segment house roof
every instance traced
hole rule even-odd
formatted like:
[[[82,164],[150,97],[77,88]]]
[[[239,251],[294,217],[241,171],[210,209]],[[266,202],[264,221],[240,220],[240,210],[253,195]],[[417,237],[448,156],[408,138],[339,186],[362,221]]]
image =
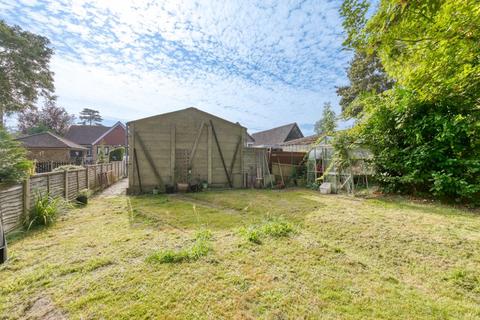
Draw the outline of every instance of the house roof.
[[[296,127],[303,138],[301,131],[296,123],[291,123],[289,124],[267,130],[255,133],[252,134],[256,145],[260,146],[264,145],[267,146],[278,145],[284,142],[288,139],[290,133],[291,133]]]
[[[292,145],[308,145],[313,144],[317,141],[320,136],[321,135],[316,134],[308,136],[284,142],[279,145],[285,146]]]
[[[77,125],[72,125],[65,136],[68,139],[78,144],[85,145],[90,145],[94,143],[98,139],[108,131],[112,128],[111,127],[101,126]]]
[[[87,149],[65,138],[60,137],[50,132],[44,132],[42,133],[34,134],[15,139],[21,142],[27,148],[43,148],[47,149],[52,148],[60,148],[64,149],[65,148],[77,150],[83,150]]]
[[[111,132],[117,127],[119,126],[125,129],[125,125],[122,123],[118,121],[116,124],[111,127],[93,142],[92,144],[95,144],[99,142],[100,141]]]

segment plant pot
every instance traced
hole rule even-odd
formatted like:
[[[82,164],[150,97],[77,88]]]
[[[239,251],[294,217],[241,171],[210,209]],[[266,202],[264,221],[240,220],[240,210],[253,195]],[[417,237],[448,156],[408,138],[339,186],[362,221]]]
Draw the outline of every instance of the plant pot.
[[[203,182],[202,185],[202,189],[204,189],[204,190],[208,188],[208,183],[207,182]]]
[[[177,190],[180,192],[187,192],[189,189],[189,184],[187,183],[177,183]]]
[[[153,195],[158,195],[159,194],[159,190],[155,188],[152,190]]]

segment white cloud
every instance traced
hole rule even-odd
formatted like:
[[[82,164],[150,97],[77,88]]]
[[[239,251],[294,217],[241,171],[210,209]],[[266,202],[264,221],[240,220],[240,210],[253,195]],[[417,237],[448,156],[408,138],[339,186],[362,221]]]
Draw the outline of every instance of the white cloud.
[[[305,1],[224,1],[218,0],[202,1],[180,0],[156,1],[64,0],[40,1],[36,4],[18,2],[10,7],[0,0],[0,6],[5,7],[0,17],[11,23],[20,24],[23,28],[45,35],[51,39],[57,53],[52,64],[60,103],[74,113],[86,106],[96,106],[106,116],[128,120],[194,105],[247,126],[254,131],[293,121],[312,124],[318,119],[325,101],[338,102],[334,87],[345,81],[344,65],[349,56],[341,51],[340,24],[337,12],[340,0],[334,1],[309,0]]]

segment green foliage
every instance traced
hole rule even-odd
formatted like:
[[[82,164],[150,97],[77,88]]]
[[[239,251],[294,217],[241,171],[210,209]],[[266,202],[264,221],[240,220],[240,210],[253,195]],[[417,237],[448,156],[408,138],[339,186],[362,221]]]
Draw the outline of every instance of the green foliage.
[[[79,118],[81,121],[78,123],[85,125],[91,125],[89,126],[96,125],[100,125],[103,120],[98,110],[96,110],[88,108],[84,108],[80,113]]]
[[[387,191],[398,191],[410,193],[431,193],[436,197],[474,201],[480,196],[480,127],[479,117],[458,105],[444,104],[431,104],[418,101],[416,94],[404,89],[397,89],[380,96],[373,96],[366,100],[369,106],[369,116],[361,125],[361,134],[375,156],[374,161],[378,179],[383,185]]]
[[[176,251],[170,250],[161,250],[156,252],[152,254],[147,257],[146,261],[150,263],[176,263],[196,261],[203,256],[205,256],[212,250],[210,242],[212,238],[212,234],[210,230],[203,230],[196,233],[195,237],[195,241],[193,246]]]
[[[119,161],[123,160],[125,152],[125,148],[123,147],[120,147],[116,148],[109,153],[109,160],[112,161]]]
[[[64,166],[60,166],[52,170],[52,172],[70,171],[79,170],[84,169],[84,167],[75,165],[62,165]]]
[[[334,132],[336,127],[336,117],[335,113],[332,109],[332,106],[330,102],[328,102],[324,104],[322,115],[322,118],[315,123],[314,129],[317,134],[329,134]]]
[[[97,158],[97,163],[100,164],[107,163],[108,161],[106,155],[105,157],[104,146],[100,146],[100,151]]]
[[[0,185],[19,182],[28,176],[32,166],[32,162],[26,159],[26,150],[5,131],[0,128]]]
[[[293,225],[290,223],[278,218],[271,218],[267,220],[262,224],[251,226],[247,228],[241,228],[240,233],[246,240],[255,244],[261,244],[263,238],[268,237],[276,238],[287,237],[295,231]]]
[[[41,225],[42,226],[49,226],[53,224],[56,220],[58,215],[61,210],[65,205],[64,199],[57,197],[56,199],[48,194],[37,193],[36,195],[34,204],[24,222],[24,226],[29,230],[33,226]]]
[[[376,50],[379,54],[385,68],[390,76],[398,80],[401,85],[414,91],[420,101],[436,102],[454,98],[450,103],[457,104],[459,99],[464,100],[464,104],[477,105],[480,97],[480,65],[478,59],[480,55],[480,1],[455,0],[441,1],[437,0],[423,1],[412,1],[382,0],[378,10],[370,20],[364,32],[366,36],[369,50]]]
[[[389,78],[395,79],[396,83],[393,88],[383,92],[362,88],[349,105],[350,111],[359,105],[365,112],[357,114],[359,138],[364,139],[374,155],[373,163],[376,169],[378,180],[386,190],[413,193],[428,193],[440,198],[473,202],[480,201],[480,88],[480,65],[477,60],[480,55],[480,3],[476,1],[453,0],[445,1],[413,1],[381,0],[378,9],[366,23],[357,2],[346,0],[346,20],[351,30],[346,28],[348,36],[352,31],[358,41],[347,40],[348,46],[366,54],[374,54],[379,56]],[[353,28],[352,20],[358,19],[357,29]]]
[[[3,127],[3,116],[11,113],[21,111],[30,108],[34,108],[39,97],[44,98],[46,102],[55,100],[54,91],[53,74],[49,69],[49,64],[53,51],[50,47],[50,42],[48,39],[23,30],[17,26],[10,26],[0,19],[0,98],[0,127]]]

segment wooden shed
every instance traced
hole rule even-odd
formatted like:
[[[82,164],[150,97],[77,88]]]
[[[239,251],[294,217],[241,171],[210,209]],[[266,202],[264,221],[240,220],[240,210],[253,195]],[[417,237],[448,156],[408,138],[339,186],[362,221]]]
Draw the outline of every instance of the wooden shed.
[[[243,155],[246,135],[246,129],[238,123],[234,123],[194,108],[189,108],[133,121],[127,123],[129,159],[128,173],[129,177],[129,193],[150,192],[155,186],[161,191],[165,191],[165,186],[180,183],[208,182],[209,186],[216,187],[223,187],[240,188],[245,186]]]

